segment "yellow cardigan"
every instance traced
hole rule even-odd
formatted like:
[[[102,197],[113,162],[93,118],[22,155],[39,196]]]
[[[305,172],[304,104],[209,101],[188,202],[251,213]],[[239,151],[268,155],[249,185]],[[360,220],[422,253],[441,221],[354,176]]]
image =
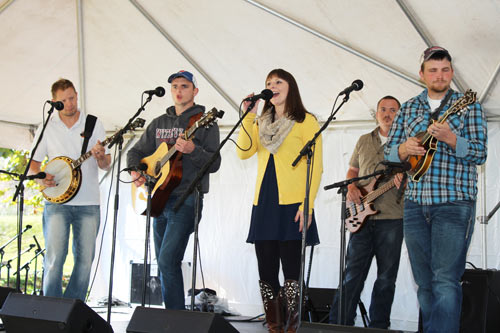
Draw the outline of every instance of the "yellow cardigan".
[[[319,129],[319,125],[315,118],[311,114],[307,113],[305,119],[302,123],[295,123],[291,130],[282,143],[274,157],[279,199],[279,204],[284,205],[302,202],[299,209],[303,211],[303,205],[305,197],[305,188],[307,168],[307,160],[304,156],[295,167],[291,167],[293,162],[303,147],[314,135]],[[258,168],[254,200],[253,204],[257,206],[261,185],[270,155],[269,151],[261,145],[258,130],[258,125],[255,120],[256,116],[254,113],[249,113],[241,123],[249,133],[252,140],[252,146],[250,147],[250,141],[248,136],[242,128],[240,130],[237,142],[242,149],[250,148],[247,152],[237,148],[237,154],[242,159],[248,159],[257,152],[258,162]],[[310,179],[311,187],[310,191],[309,212],[311,213],[314,206],[314,202],[319,186],[323,170],[322,149],[322,138],[320,135],[316,141],[314,152],[314,159],[311,165],[313,168],[312,176]]]

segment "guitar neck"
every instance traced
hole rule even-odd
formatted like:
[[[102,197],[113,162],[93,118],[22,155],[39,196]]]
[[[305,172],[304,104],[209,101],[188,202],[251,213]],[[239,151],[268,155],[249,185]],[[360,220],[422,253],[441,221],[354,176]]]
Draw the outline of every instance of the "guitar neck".
[[[196,123],[188,129],[182,134],[181,135],[183,139],[187,141],[187,140],[191,139],[194,134],[194,133],[198,128],[198,122],[194,122]],[[173,145],[166,154],[162,157],[161,162],[160,162],[162,167],[166,164],[177,151]]]
[[[392,180],[386,183],[377,189],[371,192],[364,197],[363,198],[363,202],[368,203],[370,203],[383,194],[388,191],[395,186],[394,177]]]

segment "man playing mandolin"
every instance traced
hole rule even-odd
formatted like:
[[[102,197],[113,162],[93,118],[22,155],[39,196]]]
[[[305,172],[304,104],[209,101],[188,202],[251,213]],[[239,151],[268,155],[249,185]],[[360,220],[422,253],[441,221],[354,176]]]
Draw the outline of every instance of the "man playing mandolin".
[[[105,131],[101,122],[97,120],[88,144],[93,158],[81,164],[81,183],[73,197],[59,201],[55,198],[45,202],[43,217],[43,227],[46,249],[44,264],[43,292],[45,296],[85,299],[89,282],[91,267],[94,258],[95,244],[100,222],[100,194],[98,180],[98,168],[105,170],[109,168],[111,159],[110,155],[100,143],[99,139],[105,139]],[[86,120],[82,112],[78,111],[77,100],[77,93],[71,81],[64,79],[60,79],[53,84],[51,89],[53,101],[60,101],[64,103],[64,109],[51,117],[38,148],[34,154],[29,173],[34,174],[40,172],[41,162],[47,157],[51,160],[62,155],[75,160],[80,156],[84,139],[81,135],[85,128]],[[67,256],[70,228],[73,232],[73,245],[74,265],[70,280],[63,294],[62,289],[62,282],[63,266]],[[46,170],[46,178],[37,181],[45,188],[57,188],[59,181],[66,181],[63,177],[73,177],[70,170],[67,175],[55,175]],[[40,126],[33,142],[37,142],[42,126]],[[65,197],[62,192],[60,197]]]
[[[425,50],[421,59],[420,77],[427,87],[421,94],[404,103],[391,128],[385,154],[390,161],[411,161],[412,173],[405,192],[404,218],[404,235],[414,278],[418,287],[417,294],[421,311],[424,332],[459,332],[462,298],[462,289],[460,281],[465,269],[466,256],[473,232],[477,191],[477,175],[476,166],[485,163],[487,155],[487,126],[485,116],[480,104],[475,102],[475,93],[468,91],[465,95],[452,90],[450,86],[454,73],[449,52],[442,47],[434,46]]]
[[[200,127],[191,139],[183,137],[186,132],[201,115],[205,111],[205,107],[194,103],[194,99],[198,92],[196,81],[192,73],[185,71],[180,71],[171,75],[168,80],[171,85],[171,93],[174,105],[167,108],[165,113],[152,121],[137,143],[129,151],[127,157],[127,163],[129,167],[139,166],[145,157],[150,157],[164,142],[177,152],[171,157],[167,172],[171,172],[165,180],[165,194],[169,196],[164,207],[159,207],[161,212],[154,220],[153,228],[155,249],[160,275],[164,304],[167,309],[185,309],[184,289],[181,264],[190,235],[194,230],[195,208],[195,194],[190,194],[177,211],[172,210],[177,200],[186,190],[199,171],[217,149],[219,144],[219,130],[216,124],[209,127]],[[219,156],[201,180],[201,193],[207,193],[209,189],[209,174],[218,170],[221,161]],[[131,175],[135,185],[139,187],[145,182],[145,178],[138,172],[132,170]],[[161,195],[163,185],[155,191],[155,195]],[[183,157],[178,160],[176,156]]]
[[[371,266],[373,256],[377,260],[377,278],[373,287],[369,312],[370,322],[368,327],[387,329],[390,325],[390,314],[395,291],[395,284],[399,266],[401,249],[403,238],[403,205],[398,199],[398,191],[394,183],[394,179],[391,175],[384,185],[392,188],[386,192],[382,192],[378,198],[374,200],[374,208],[378,210],[378,214],[368,206],[367,193],[360,188],[361,184],[349,184],[347,194],[348,206],[354,206],[350,217],[357,214],[356,219],[364,223],[359,230],[351,234],[347,251],[345,276],[343,286],[345,307],[343,307],[343,320],[338,319],[339,298],[336,293],[330,313],[330,323],[339,324],[354,325],[356,310],[365,281]],[[393,121],[400,107],[399,101],[391,96],[386,96],[378,101],[375,117],[379,126],[371,132],[360,137],[351,158],[347,175],[347,179],[368,175],[374,172],[376,167],[384,158],[383,148]],[[367,190],[372,194],[376,191]],[[383,188],[379,184],[378,189]],[[376,181],[372,180],[371,185]]]

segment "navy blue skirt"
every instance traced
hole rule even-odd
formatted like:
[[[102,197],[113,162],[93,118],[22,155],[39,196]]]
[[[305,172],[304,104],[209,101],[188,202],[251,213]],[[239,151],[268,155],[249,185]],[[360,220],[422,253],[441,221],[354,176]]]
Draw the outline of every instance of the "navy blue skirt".
[[[294,221],[298,209],[301,203],[297,203],[286,205],[279,205],[278,188],[273,155],[271,153],[266,169],[260,190],[258,205],[254,205],[252,209],[250,228],[247,240],[248,244],[260,240],[276,240],[280,241],[297,240],[302,240],[302,234],[299,230],[300,223]],[[319,238],[313,210],[311,225],[307,231],[307,237],[306,241],[307,245],[314,245],[319,244]]]

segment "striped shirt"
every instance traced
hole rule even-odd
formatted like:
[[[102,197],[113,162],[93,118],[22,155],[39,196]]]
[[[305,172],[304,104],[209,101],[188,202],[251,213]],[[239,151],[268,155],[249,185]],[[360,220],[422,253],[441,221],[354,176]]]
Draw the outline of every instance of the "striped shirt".
[[[450,114],[446,121],[457,138],[455,150],[443,142],[438,142],[436,151],[430,167],[418,182],[413,182],[410,177],[405,194],[405,198],[422,205],[427,205],[464,200],[475,200],[477,195],[477,173],[476,166],[485,163],[487,155],[487,124],[485,116],[480,104],[476,102],[468,106],[459,112]],[[425,132],[431,123],[431,109],[427,100],[427,90],[424,90],[421,94],[409,100],[403,104],[400,111],[393,122],[385,149],[385,158],[391,161],[400,161],[398,153],[399,145],[421,132]],[[463,94],[453,91],[450,99],[441,111],[439,117],[443,115],[449,107],[459,99]]]

